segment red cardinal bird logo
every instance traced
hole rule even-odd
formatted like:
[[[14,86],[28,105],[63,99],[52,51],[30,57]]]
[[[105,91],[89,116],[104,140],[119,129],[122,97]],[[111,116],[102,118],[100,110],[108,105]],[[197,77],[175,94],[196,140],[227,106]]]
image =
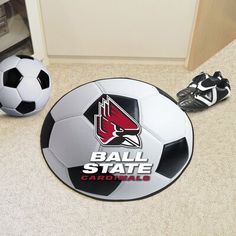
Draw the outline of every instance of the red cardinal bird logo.
[[[140,139],[139,134],[141,130],[139,124],[123,109],[113,100],[107,95],[106,99],[102,98],[102,102],[99,102],[98,107],[98,113],[95,117],[94,121],[95,123],[96,135],[98,139],[102,145],[115,145],[122,146],[137,147],[135,148],[141,147],[141,143]]]

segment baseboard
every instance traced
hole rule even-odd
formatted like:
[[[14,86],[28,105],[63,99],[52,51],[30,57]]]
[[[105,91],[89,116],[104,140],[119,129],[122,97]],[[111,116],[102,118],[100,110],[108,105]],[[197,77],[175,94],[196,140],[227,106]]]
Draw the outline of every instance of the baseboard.
[[[61,63],[65,64],[76,63],[86,63],[107,64],[150,64],[154,65],[157,64],[178,65],[182,65],[184,66],[185,59],[183,58],[158,58],[130,57],[100,57],[80,56],[48,56],[49,62],[50,63]]]

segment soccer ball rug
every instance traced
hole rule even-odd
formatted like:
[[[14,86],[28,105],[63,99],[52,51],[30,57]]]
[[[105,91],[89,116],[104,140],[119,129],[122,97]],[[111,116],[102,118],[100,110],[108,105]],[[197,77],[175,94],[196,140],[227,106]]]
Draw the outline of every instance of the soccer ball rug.
[[[78,192],[97,199],[119,201],[140,199],[154,194],[164,189],[176,180],[187,166],[191,159],[193,147],[193,128],[187,115],[179,108],[171,97],[158,88],[143,82],[126,78],[111,78],[88,83],[73,90],[60,99],[47,115],[44,122],[41,133],[41,146],[44,157],[49,167],[60,180],[70,187]]]
[[[51,83],[50,79],[49,74],[45,66],[39,61],[29,56],[20,55],[18,56],[12,56],[6,59],[0,63],[0,106],[3,111],[10,115],[15,116],[28,116],[33,114],[39,111],[44,107],[48,100],[50,95],[51,87]]]

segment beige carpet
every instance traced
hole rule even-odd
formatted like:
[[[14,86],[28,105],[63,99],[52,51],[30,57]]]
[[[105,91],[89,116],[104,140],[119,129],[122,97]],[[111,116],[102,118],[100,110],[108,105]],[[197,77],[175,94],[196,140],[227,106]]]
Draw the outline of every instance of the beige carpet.
[[[54,64],[49,67],[53,80],[53,92],[50,101],[42,112],[32,117],[16,119],[0,114],[0,235],[62,235],[91,236],[96,235],[100,236],[161,235],[194,235],[198,236],[213,235],[236,235],[236,100],[236,41],[195,71],[191,72],[186,71],[182,66],[164,65],[134,65],[84,64],[64,65]],[[83,83],[101,78],[117,76],[125,76],[149,82],[167,91],[170,95],[175,96],[176,92],[186,86],[193,76],[202,71],[212,73],[216,70],[221,70],[225,76],[229,78],[232,86],[232,95],[230,99],[206,111],[190,115],[195,131],[195,147],[192,162],[177,182],[159,194],[141,201],[125,202],[114,203],[97,201],[78,194],[61,183],[48,168],[41,154],[39,142],[40,130],[45,116],[52,105],[65,93]]]

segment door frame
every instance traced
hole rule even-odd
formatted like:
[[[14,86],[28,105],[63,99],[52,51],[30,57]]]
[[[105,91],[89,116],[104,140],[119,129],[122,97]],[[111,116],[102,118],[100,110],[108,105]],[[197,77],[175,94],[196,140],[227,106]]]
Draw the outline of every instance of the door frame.
[[[43,61],[43,63],[48,64],[48,59],[44,34],[42,19],[41,9],[39,0],[25,0],[25,1],[27,12],[29,23],[30,31],[33,47],[34,52],[33,56],[39,60]]]

